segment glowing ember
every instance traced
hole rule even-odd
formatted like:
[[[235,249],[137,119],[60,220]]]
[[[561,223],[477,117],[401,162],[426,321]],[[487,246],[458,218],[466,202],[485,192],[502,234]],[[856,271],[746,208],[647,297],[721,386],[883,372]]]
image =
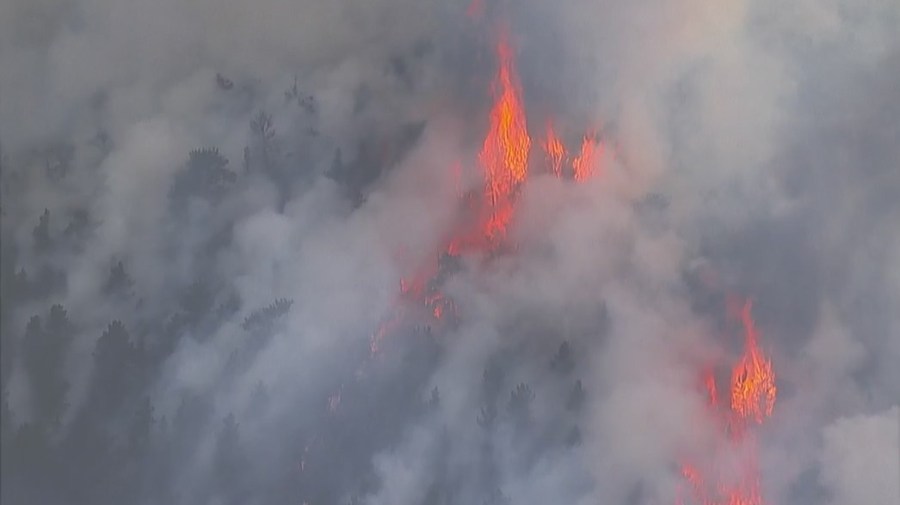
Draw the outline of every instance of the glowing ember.
[[[399,326],[402,320],[402,306],[398,303],[390,313],[390,316],[381,323],[376,331],[372,336],[370,340],[370,352],[373,356],[378,353],[380,349],[381,343],[386,336],[396,330]]]
[[[704,472],[698,467],[689,463],[682,464],[682,475],[688,484],[696,505],[764,505],[761,492],[755,440],[752,433],[747,428],[748,423],[760,424],[772,414],[777,395],[775,377],[770,360],[760,350],[757,343],[758,335],[751,313],[752,304],[747,300],[739,314],[744,329],[745,347],[743,354],[732,369],[730,389],[730,409],[723,413],[719,412],[720,407],[714,375],[710,370],[704,374],[704,383],[709,395],[709,404],[714,415],[723,419],[724,423],[720,423],[726,430],[730,428],[730,437],[720,437],[720,442],[727,445],[717,448],[717,454],[740,453],[744,456],[736,470],[737,475],[730,475],[718,468]],[[677,503],[684,505],[684,501],[680,498]]]
[[[485,9],[484,0],[472,0],[466,10],[466,14],[469,18],[474,19],[479,19],[483,17]]]
[[[452,301],[439,292],[435,292],[434,294],[428,297],[425,302],[427,308],[429,308],[435,320],[442,320],[449,312],[453,310],[453,306]]]

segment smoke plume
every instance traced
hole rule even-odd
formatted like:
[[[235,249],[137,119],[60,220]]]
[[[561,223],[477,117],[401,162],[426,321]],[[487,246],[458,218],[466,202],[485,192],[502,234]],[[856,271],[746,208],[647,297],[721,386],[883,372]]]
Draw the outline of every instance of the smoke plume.
[[[0,6],[0,163],[2,167],[2,502],[14,504],[281,504],[437,505],[472,504],[893,505],[900,502],[900,99],[900,4],[892,0],[647,1],[235,1],[5,0]],[[772,412],[739,417],[732,396],[733,368],[749,355],[774,380]],[[739,495],[743,502],[708,496],[711,481]]]

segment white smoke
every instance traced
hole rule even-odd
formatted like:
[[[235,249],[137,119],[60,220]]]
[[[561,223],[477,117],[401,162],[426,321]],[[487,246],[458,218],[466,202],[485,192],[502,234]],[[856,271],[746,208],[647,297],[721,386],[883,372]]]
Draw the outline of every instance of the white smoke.
[[[712,431],[697,380],[702,366],[728,360],[737,344],[725,330],[723,308],[703,301],[730,293],[754,298],[763,347],[772,354],[781,392],[774,416],[760,431],[764,486],[773,503],[895,504],[900,497],[897,429],[900,347],[900,244],[896,134],[900,133],[900,5],[890,0],[810,2],[623,1],[489,4],[492,14],[481,22],[465,19],[465,2],[359,1],[158,2],[139,6],[110,0],[10,1],[0,4],[0,133],[4,164],[4,241],[12,240],[32,272],[31,231],[46,207],[60,236],[66,211],[86,206],[98,225],[83,249],[53,253],[66,272],[66,289],[16,308],[11,327],[20,335],[30,315],[60,301],[80,328],[66,372],[73,384],[68,415],[76,417],[89,384],[95,340],[113,318],[133,325],[180,310],[178,295],[202,274],[217,279],[215,304],[225,305],[232,291],[241,307],[217,325],[182,338],[151,383],[154,403],[171,420],[185,391],[209,393],[216,413],[181,477],[184,489],[199,491],[221,418],[230,411],[239,416],[251,459],[284,450],[273,433],[302,430],[313,453],[349,474],[326,478],[342,500],[382,503],[673,503],[680,482],[679,457],[708,448]],[[607,149],[597,164],[598,176],[582,186],[533,173],[521,196],[511,236],[517,251],[490,259],[469,256],[442,289],[458,306],[460,325],[424,337],[405,325],[373,360],[365,356],[371,334],[393,309],[400,281],[437,255],[459,207],[453,166],[463,166],[462,185],[478,186],[476,155],[483,133],[491,67],[490,22],[499,11],[512,25],[534,138],[549,107],[557,123],[579,133],[585,124],[601,126]],[[172,183],[192,148],[217,146],[242,182],[219,207],[193,206],[183,219],[173,219],[168,209]],[[241,173],[245,147],[255,142],[249,126],[259,110],[269,111],[287,167],[300,180],[279,210],[279,182]],[[364,201],[354,203],[325,173],[337,158],[359,173],[371,169],[408,123],[426,124],[417,141],[364,189]],[[255,310],[283,297],[294,301],[281,326],[237,376],[229,378],[230,356],[246,343],[241,322]],[[70,173],[61,184],[46,178],[40,149],[60,141],[77,146]],[[101,294],[112,260],[125,259],[139,301],[105,300]],[[284,95],[293,84],[316,101],[314,125]],[[20,367],[11,379],[14,409],[27,420],[30,406]],[[550,362],[564,340],[571,346],[575,369],[564,374],[550,370]],[[426,414],[407,414],[410,395],[426,402],[433,387],[440,399]],[[390,431],[388,440],[337,446],[332,428],[357,441]],[[523,429],[512,406],[518,393],[530,399]],[[207,256],[204,245],[227,227],[227,245]],[[253,404],[256,385],[264,383],[272,402],[264,409]],[[486,401],[487,371],[499,369],[496,398]],[[567,407],[576,380],[583,384],[584,408]],[[326,398],[344,390],[337,414],[328,414]],[[496,423],[483,422],[485,403],[499,405]]]

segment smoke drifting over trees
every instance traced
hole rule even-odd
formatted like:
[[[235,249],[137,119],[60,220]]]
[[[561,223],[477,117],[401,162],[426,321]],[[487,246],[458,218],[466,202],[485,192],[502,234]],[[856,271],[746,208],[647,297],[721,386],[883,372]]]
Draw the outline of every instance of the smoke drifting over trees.
[[[5,0],[0,4],[0,253],[2,504],[309,504],[403,505],[597,503],[618,505],[675,504],[682,486],[681,458],[709,459],[714,436],[700,375],[709,367],[717,375],[741,353],[740,329],[728,315],[733,297],[751,299],[759,338],[777,373],[778,403],[756,435],[762,492],[772,505],[900,504],[900,101],[900,5],[895,1],[500,1],[378,0],[221,2],[217,1]],[[478,155],[490,123],[497,29],[508,30],[533,144],[527,184],[521,186],[505,246],[489,252],[442,254],[447,235],[482,187]],[[540,155],[541,134],[549,119],[574,159],[586,130],[602,139],[593,176],[581,184],[555,176]],[[400,284],[433,259],[441,296],[424,307]]]

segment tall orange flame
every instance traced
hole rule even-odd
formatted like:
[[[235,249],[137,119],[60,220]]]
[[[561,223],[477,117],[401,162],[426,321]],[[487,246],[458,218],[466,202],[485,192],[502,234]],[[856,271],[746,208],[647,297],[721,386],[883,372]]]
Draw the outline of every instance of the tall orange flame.
[[[682,475],[688,484],[696,505],[764,505],[760,484],[759,470],[755,440],[748,428],[749,423],[760,424],[772,414],[777,396],[774,372],[770,361],[758,346],[758,332],[752,317],[752,303],[746,300],[740,312],[740,318],[743,326],[745,347],[743,353],[732,369],[730,387],[730,408],[724,415],[722,426],[730,430],[730,437],[723,437],[730,445],[718,450],[734,449],[739,446],[744,450],[738,477],[723,475],[716,469],[711,469],[705,474],[699,467],[689,463],[682,464]],[[704,383],[709,395],[709,403],[714,415],[719,415],[719,405],[714,375],[709,371],[704,374]],[[678,499],[680,505],[685,504],[684,500]]]
[[[597,160],[602,153],[603,146],[597,142],[595,133],[590,131],[583,137],[580,151],[575,157],[570,159],[565,146],[555,130],[552,121],[548,121],[544,138],[540,143],[553,173],[558,177],[563,178],[563,168],[571,168],[571,175],[576,183],[583,183],[593,176]]]
[[[566,150],[564,144],[555,131],[552,122],[548,122],[546,129],[546,135],[542,145],[546,156],[553,172],[558,177],[562,177],[562,169],[563,163],[566,157]]]
[[[485,191],[487,200],[491,208],[491,216],[484,231],[492,238],[502,237],[512,216],[512,199],[514,191],[526,179],[528,158],[531,145],[531,139],[528,133],[520,89],[515,74],[513,62],[513,54],[504,31],[497,45],[497,54],[499,66],[493,87],[495,102],[490,112],[489,128],[479,155],[479,160],[485,172]]]
[[[597,145],[592,134],[584,135],[580,153],[573,161],[574,178],[576,182],[583,182],[589,179],[592,175],[597,153]]]
[[[771,362],[760,350],[757,343],[758,336],[751,313],[752,306],[751,302],[747,300],[740,315],[745,329],[745,352],[732,371],[731,392],[731,408],[735,415],[743,419],[750,419],[758,424],[763,422],[764,418],[771,416],[777,395],[777,389]]]
[[[465,219],[455,225],[439,250],[409,278],[401,280],[400,298],[394,304],[391,316],[385,319],[371,338],[371,353],[377,353],[381,342],[387,333],[397,330],[403,318],[404,301],[414,301],[423,305],[435,320],[441,320],[448,312],[455,313],[455,305],[438,290],[441,267],[437,258],[442,254],[457,256],[468,251],[495,251],[504,240],[515,210],[516,192],[528,177],[528,164],[532,143],[528,130],[521,88],[515,69],[514,56],[507,30],[502,26],[497,31],[497,70],[491,87],[493,101],[489,116],[488,129],[478,156],[479,165],[484,175],[483,195],[476,197],[475,219]],[[555,174],[560,178],[563,174],[563,165],[569,161],[565,146],[553,127],[552,122],[548,122],[546,137],[542,144]],[[581,182],[591,177],[596,149],[594,135],[585,135],[580,154],[572,160],[574,180]],[[464,204],[471,202],[461,186],[461,165],[455,164],[451,170],[457,195]],[[470,17],[479,18],[484,15],[485,7],[484,0],[472,0],[467,12]]]

